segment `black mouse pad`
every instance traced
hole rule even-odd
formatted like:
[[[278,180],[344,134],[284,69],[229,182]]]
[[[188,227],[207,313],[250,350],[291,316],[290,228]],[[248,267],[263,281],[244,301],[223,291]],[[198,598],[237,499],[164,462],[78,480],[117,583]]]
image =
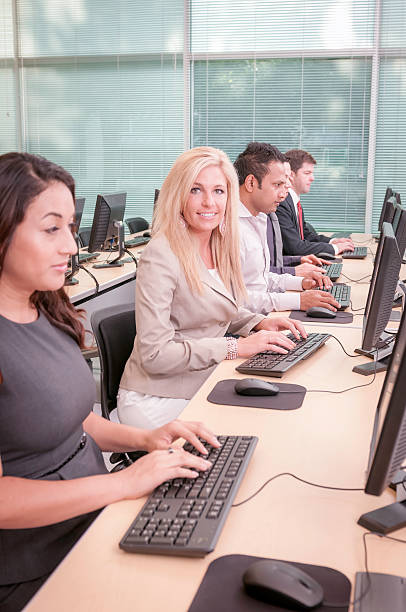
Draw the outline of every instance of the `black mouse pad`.
[[[303,322],[312,323],[322,323],[345,324],[352,323],[353,319],[353,314],[348,312],[340,311],[336,312],[336,317],[332,318],[320,318],[308,317],[304,311],[299,311],[295,310],[291,312],[291,313],[289,318]]]
[[[294,410],[300,408],[306,394],[306,388],[300,385],[281,383],[278,381],[274,383],[274,378],[271,383],[277,384],[280,390],[278,394],[273,396],[252,396],[240,395],[235,392],[234,387],[237,379],[227,379],[218,382],[207,397],[208,401],[216,404],[270,409],[281,410]],[[253,375],[246,378],[255,378]]]
[[[245,555],[227,555],[214,560],[209,566],[194,598],[188,612],[278,612],[286,612],[290,608],[276,606],[258,601],[245,593],[242,581],[242,577],[245,571],[251,564],[264,558]],[[331,568],[294,562],[288,562],[307,573],[322,585],[324,592],[324,601],[331,603],[345,603],[350,601],[351,583],[345,575]],[[317,612],[337,612],[337,607],[322,605],[316,608]],[[348,605],[338,608],[343,612],[348,612]]]

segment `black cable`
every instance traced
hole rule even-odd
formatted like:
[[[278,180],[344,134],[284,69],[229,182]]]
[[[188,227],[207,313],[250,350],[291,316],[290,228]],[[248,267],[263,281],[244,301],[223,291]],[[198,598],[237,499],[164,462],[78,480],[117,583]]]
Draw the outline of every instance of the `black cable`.
[[[377,371],[377,359],[378,349],[375,349],[374,352],[375,353],[374,358],[374,370],[372,379],[367,383],[350,387],[339,391],[325,390],[307,390],[307,393],[315,393],[319,392],[321,393],[340,394],[356,389],[366,387],[364,386],[369,386],[375,382]],[[357,357],[360,355],[350,355],[344,348],[340,340],[334,336],[330,336],[338,342],[346,355],[350,357]]]
[[[353,241],[355,246],[362,245],[366,245],[374,243],[374,238],[369,238],[369,239],[362,241]]]
[[[352,358],[361,356],[359,354],[353,355],[355,354],[349,354],[345,349],[343,345],[339,339],[333,335],[330,335],[330,337],[335,339],[339,344],[343,351],[346,355]]]
[[[406,544],[406,540],[405,540],[370,531],[363,533],[364,559],[365,572],[367,576],[368,582],[364,591],[360,595],[360,596],[352,601],[343,602],[338,603],[325,601],[322,602],[324,606],[329,607],[340,608],[347,607],[351,605],[353,606],[364,598],[371,588],[371,579],[368,564],[368,555],[366,541],[367,536],[371,535],[375,535],[379,537],[384,538],[397,542]],[[250,496],[241,502],[232,505],[233,508],[238,507],[248,502],[261,492],[270,482],[282,476],[289,476],[305,484],[319,488],[330,490],[357,492],[364,491],[364,488],[345,488],[322,485],[308,481],[289,472],[285,472],[276,475],[270,478],[255,492]]]
[[[322,602],[324,606],[329,607],[335,607],[340,608],[345,607],[352,606],[362,600],[369,591],[371,587],[371,578],[368,565],[368,556],[367,551],[366,540],[367,536],[373,535],[377,536],[381,538],[385,538],[397,542],[406,544],[406,540],[404,540],[376,532],[369,531],[363,534],[364,558],[365,571],[367,578],[368,582],[364,591],[358,598],[352,601],[340,604],[324,601]]]
[[[352,313],[356,313],[357,311],[361,311],[359,310],[365,311],[365,307],[363,307],[355,309],[353,307],[352,300],[350,300],[350,304],[351,310]],[[365,312],[361,313],[359,314],[365,314],[363,313]]]
[[[400,538],[396,538],[374,531],[368,531],[362,535],[362,538],[364,546],[364,556],[365,572],[367,576],[368,582],[364,592],[358,597],[353,601],[349,601],[344,604],[335,604],[328,601],[323,601],[323,605],[328,607],[337,608],[342,608],[352,606],[360,601],[364,598],[366,594],[370,591],[371,587],[371,577],[368,566],[368,556],[367,545],[366,540],[369,535],[373,535],[377,536],[381,538],[385,538],[394,542],[399,542],[402,544],[406,544],[406,540],[401,540]]]
[[[95,294],[97,295],[99,292],[99,284],[96,278],[86,267],[81,264],[79,264],[79,268],[83,270],[94,280],[96,289]]]
[[[343,603],[336,603],[325,601],[323,600],[322,604],[327,607],[342,608],[348,608],[349,605],[353,606],[361,601],[366,595],[369,591],[371,587],[371,579],[368,564],[368,558],[366,542],[366,536],[371,535],[375,535],[375,532],[367,532],[363,534],[364,558],[365,572],[367,576],[367,584],[365,589],[360,595],[360,596],[352,601],[350,601]]]
[[[341,275],[345,278],[351,282],[355,284],[369,284],[369,282],[360,282],[368,278],[370,279],[372,276],[372,274],[369,274],[364,276],[359,279],[352,279],[348,276],[342,272]]]
[[[138,264],[138,263],[136,258],[130,250],[126,248],[124,248],[124,250],[132,259],[135,264],[136,268]]]
[[[270,478],[254,493],[244,500],[238,503],[232,505],[232,507],[238,507],[246,503],[255,497],[270,483],[274,480],[282,476],[289,476],[305,484],[319,488],[330,490],[345,491],[358,491],[356,492],[364,491],[364,488],[345,488],[322,485],[308,481],[299,477],[292,473],[288,472],[284,472],[276,475]]]
[[[371,385],[375,381],[377,372],[377,359],[378,349],[373,350],[375,354],[374,361],[374,371],[372,379],[367,383],[359,385],[352,386],[352,387],[337,391],[329,390],[306,389],[306,393],[319,393],[340,394],[356,389]],[[350,355],[345,349],[340,340],[336,336],[331,335],[330,337],[335,339],[340,345],[345,354],[350,357],[359,357],[359,354],[354,355]],[[291,390],[279,390],[278,394],[292,394],[303,393],[302,389],[297,391]]]

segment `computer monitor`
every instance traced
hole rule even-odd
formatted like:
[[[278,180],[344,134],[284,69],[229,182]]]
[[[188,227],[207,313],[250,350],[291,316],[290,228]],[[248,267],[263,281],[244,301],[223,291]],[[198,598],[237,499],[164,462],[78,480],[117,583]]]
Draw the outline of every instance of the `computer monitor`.
[[[75,198],[75,217],[76,233],[79,233],[79,230],[82,216],[84,208],[85,202],[85,197]]]
[[[96,264],[92,267],[98,268],[124,265],[121,259],[125,251],[124,244],[124,227],[123,223],[126,201],[126,192],[98,195],[96,202],[88,249],[89,252],[102,251],[109,251],[118,250],[118,257],[111,261],[100,264]]]
[[[85,198],[75,198],[75,224],[76,228],[74,233],[74,237],[77,245],[77,252],[70,257],[70,263],[69,268],[65,276],[65,286],[69,286],[77,284],[78,280],[73,276],[78,272],[79,268],[79,257],[78,252],[80,247],[79,242],[78,233],[85,202]]]
[[[361,349],[355,351],[373,358],[380,363],[364,364],[353,368],[354,372],[367,375],[372,374],[376,371],[381,371],[386,369],[388,361],[387,357],[391,354],[394,340],[394,334],[388,334],[384,331],[391,315],[393,300],[399,277],[399,273],[402,259],[393,229],[391,224],[384,222],[375,259],[373,272],[364,313]]]
[[[392,204],[390,200],[394,195],[393,190],[389,187],[387,187],[378,223],[378,231],[381,232],[382,230],[382,224],[385,222],[392,222],[393,216],[392,208]]]
[[[406,525],[406,474],[398,471],[405,464],[406,454],[406,316],[404,310],[396,340],[376,410],[369,454],[365,492],[372,495],[380,495],[388,485],[397,480],[397,502],[388,506],[372,511],[361,516],[358,523],[371,530],[381,533],[388,533]]]
[[[394,215],[393,216],[392,225],[398,245],[399,250],[403,257],[406,247],[406,209],[401,204],[400,195],[396,193],[396,200],[393,206]]]

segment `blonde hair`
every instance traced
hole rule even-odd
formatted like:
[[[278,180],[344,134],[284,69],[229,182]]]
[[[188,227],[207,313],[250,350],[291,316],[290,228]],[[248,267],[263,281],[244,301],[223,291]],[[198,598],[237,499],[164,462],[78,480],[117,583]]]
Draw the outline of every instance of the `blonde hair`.
[[[188,283],[192,291],[204,292],[198,269],[198,249],[196,243],[183,220],[183,213],[192,187],[201,171],[210,166],[219,167],[224,174],[227,184],[227,200],[222,233],[217,226],[211,234],[210,245],[214,264],[225,286],[238,301],[242,301],[246,295],[240,264],[239,237],[237,211],[239,199],[238,179],[234,168],[225,152],[215,148],[203,146],[188,150],[177,158],[163,184],[159,194],[153,221],[153,234],[163,233],[168,240],[172,250],[178,258],[183,269]]]

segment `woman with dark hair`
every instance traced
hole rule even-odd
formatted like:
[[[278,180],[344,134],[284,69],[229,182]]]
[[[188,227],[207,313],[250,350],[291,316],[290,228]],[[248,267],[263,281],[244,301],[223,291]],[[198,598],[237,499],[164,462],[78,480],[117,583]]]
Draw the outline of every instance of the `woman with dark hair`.
[[[116,501],[143,496],[165,480],[178,477],[196,478],[198,471],[207,469],[209,463],[180,449],[174,450],[169,447],[180,436],[193,443],[200,452],[205,451],[197,435],[217,446],[216,438],[201,424],[175,421],[158,429],[146,431],[108,421],[92,412],[95,395],[94,380],[79,350],[83,345],[84,331],[78,314],[70,303],[62,289],[69,256],[77,249],[71,233],[74,220],[74,180],[62,168],[40,157],[22,153],[0,155],[0,507],[0,608],[3,612],[20,611],[105,505]],[[100,450],[120,451],[142,449],[151,451],[124,471],[108,474]]]

